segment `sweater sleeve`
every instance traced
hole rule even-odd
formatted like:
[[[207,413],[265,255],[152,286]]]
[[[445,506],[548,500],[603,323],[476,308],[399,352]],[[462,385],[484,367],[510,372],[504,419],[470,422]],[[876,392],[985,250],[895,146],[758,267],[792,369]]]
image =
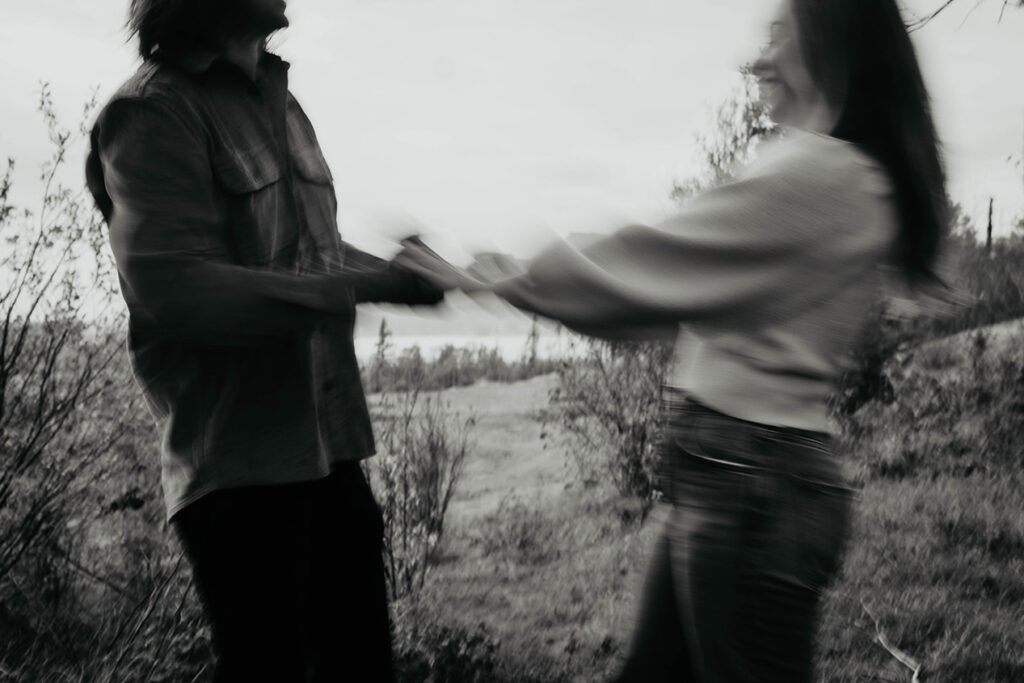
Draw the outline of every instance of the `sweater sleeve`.
[[[680,322],[743,329],[772,323],[810,306],[878,262],[887,246],[886,221],[879,213],[888,210],[889,186],[881,170],[853,147],[836,140],[809,141],[791,141],[744,177],[703,194],[673,216],[654,226],[633,225],[578,251],[564,242],[551,246],[532,262],[526,274],[497,285],[495,292],[521,309],[553,318],[577,329],[656,327]]]

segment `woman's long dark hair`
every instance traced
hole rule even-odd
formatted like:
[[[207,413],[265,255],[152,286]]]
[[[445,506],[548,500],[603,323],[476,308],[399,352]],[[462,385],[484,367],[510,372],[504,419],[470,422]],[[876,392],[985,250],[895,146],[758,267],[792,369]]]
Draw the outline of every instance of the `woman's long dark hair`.
[[[812,78],[840,115],[832,135],[860,146],[882,163],[893,183],[900,224],[895,246],[895,262],[912,282],[936,281],[932,267],[947,228],[949,210],[944,175],[929,100],[912,43],[894,0],[792,0],[802,53]]]
[[[151,59],[158,47],[169,49],[192,46],[214,47],[222,34],[231,10],[230,3],[223,0],[131,0],[128,21],[129,34],[138,36],[140,54],[144,61]]]

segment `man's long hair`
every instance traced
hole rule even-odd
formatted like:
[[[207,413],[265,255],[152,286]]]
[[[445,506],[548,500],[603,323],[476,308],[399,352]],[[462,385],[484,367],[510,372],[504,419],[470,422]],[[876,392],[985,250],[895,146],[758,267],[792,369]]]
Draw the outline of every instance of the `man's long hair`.
[[[860,146],[884,166],[893,184],[900,225],[895,244],[895,262],[912,282],[936,281],[933,264],[948,226],[949,211],[944,172],[927,94],[913,46],[894,0],[793,0],[801,49],[813,79],[840,116],[832,135]]]
[[[228,14],[228,3],[221,0],[131,0],[127,25],[131,35],[137,36],[139,53],[144,60],[152,59],[157,48],[170,49],[185,46],[215,47],[223,31]]]

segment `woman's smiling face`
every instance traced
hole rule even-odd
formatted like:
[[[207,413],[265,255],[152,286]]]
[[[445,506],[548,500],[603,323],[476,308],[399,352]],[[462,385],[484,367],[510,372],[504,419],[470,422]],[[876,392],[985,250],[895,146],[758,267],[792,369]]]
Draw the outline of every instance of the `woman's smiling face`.
[[[781,0],[770,26],[769,42],[753,65],[753,73],[758,79],[762,98],[768,106],[770,117],[778,124],[828,133],[833,122],[824,95],[813,81],[801,50],[798,29],[791,0]]]

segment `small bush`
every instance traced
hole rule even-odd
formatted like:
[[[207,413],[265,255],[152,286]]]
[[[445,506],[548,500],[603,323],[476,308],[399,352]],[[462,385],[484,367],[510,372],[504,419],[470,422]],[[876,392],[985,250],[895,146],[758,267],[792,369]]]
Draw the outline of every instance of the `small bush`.
[[[560,385],[550,395],[551,404],[546,418],[561,426],[570,437],[572,458],[583,481],[590,484],[608,475],[620,492],[650,501],[656,497],[656,449],[660,431],[660,394],[673,347],[666,343],[612,342],[590,339],[582,342],[586,346],[579,357],[562,363],[559,370]]]
[[[532,565],[544,563],[557,558],[559,545],[555,536],[557,527],[540,508],[538,502],[529,503],[514,495],[508,495],[501,500],[497,509],[485,517],[479,527],[479,534],[486,554],[509,558],[521,564]]]
[[[850,451],[863,477],[905,478],[923,471],[965,476],[1019,467],[1021,427],[1024,422],[1024,352],[1007,340],[993,341],[986,332],[976,331],[902,351],[884,365],[884,371],[891,382],[893,398],[887,403],[872,401],[844,419]]]
[[[470,431],[475,423],[472,418],[463,419],[450,413],[437,395],[423,397],[418,390],[397,394],[384,394],[375,404],[374,424],[381,453],[367,462],[369,477],[384,519],[384,552],[387,581],[392,600],[413,595],[422,588],[431,557],[441,541],[445,516],[470,446]]]
[[[950,291],[931,291],[934,296],[922,295],[916,303],[894,298],[882,300],[872,313],[852,357],[850,370],[845,374],[832,401],[833,412],[841,421],[874,399],[886,403],[893,401],[893,388],[885,368],[899,352],[912,350],[937,339],[980,327],[1024,316],[1024,241],[1018,236],[996,240],[991,251],[968,235],[955,235],[948,241],[946,258]]]
[[[412,624],[410,630],[400,630],[395,641],[396,678],[399,683],[488,683],[495,680],[498,644],[482,624],[473,629],[437,625],[431,618]]]

